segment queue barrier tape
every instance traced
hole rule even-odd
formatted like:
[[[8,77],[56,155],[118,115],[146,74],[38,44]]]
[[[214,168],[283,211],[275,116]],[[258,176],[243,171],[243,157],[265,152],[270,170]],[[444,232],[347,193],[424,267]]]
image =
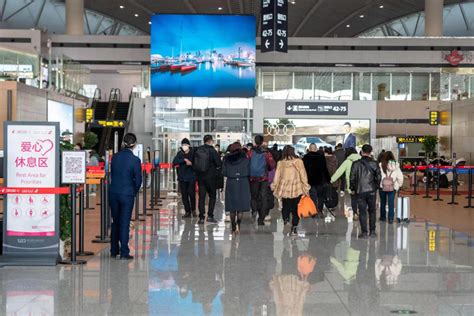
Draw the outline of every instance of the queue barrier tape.
[[[161,170],[162,169],[169,169],[173,168],[173,164],[171,163],[161,163],[159,165]]]
[[[18,194],[16,195],[27,194],[31,195],[40,194],[46,194],[65,195],[70,193],[70,187],[61,187],[39,188],[32,188],[10,187],[1,187],[0,190],[0,194]],[[84,190],[83,186],[78,186],[76,192],[80,192]]]
[[[142,171],[142,172],[144,171],[147,173],[145,174],[150,174],[153,167],[153,164],[151,163],[144,163],[141,165]]]

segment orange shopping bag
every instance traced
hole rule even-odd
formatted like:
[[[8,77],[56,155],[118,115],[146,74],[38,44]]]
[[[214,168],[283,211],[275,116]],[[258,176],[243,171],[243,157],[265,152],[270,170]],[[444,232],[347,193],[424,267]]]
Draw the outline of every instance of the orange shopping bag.
[[[310,196],[302,196],[298,205],[298,210],[297,208],[298,215],[300,218],[304,218],[313,217],[317,215],[317,210],[315,205],[313,201]]]

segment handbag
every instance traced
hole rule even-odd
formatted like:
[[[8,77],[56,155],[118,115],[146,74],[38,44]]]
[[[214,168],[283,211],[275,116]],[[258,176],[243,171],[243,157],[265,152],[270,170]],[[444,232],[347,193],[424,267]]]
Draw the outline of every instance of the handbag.
[[[317,215],[317,210],[315,205],[313,201],[310,196],[303,195],[305,196],[302,196],[298,204],[297,213],[300,218],[304,218],[313,217]]]

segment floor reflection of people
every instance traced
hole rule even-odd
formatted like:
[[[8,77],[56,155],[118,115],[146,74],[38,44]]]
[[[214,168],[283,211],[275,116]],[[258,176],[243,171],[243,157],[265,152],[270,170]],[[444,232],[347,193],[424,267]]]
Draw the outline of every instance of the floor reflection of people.
[[[359,263],[357,269],[356,277],[349,286],[348,301],[349,307],[353,315],[381,315],[380,304],[380,294],[376,283],[375,272],[375,263],[376,259],[375,248],[375,240],[360,240],[352,240],[352,247],[360,252]]]
[[[375,263],[375,273],[377,284],[380,286],[381,290],[389,290],[398,283],[398,278],[402,269],[402,263],[395,250],[394,225],[381,225],[380,229],[381,237],[379,251],[379,255]]]
[[[225,290],[222,299],[225,315],[272,315],[271,292],[269,284],[275,270],[276,264],[273,254],[273,234],[267,232],[260,234],[253,233],[240,235],[237,239],[233,239],[229,257],[225,259],[225,268],[224,272]]]
[[[109,286],[110,284],[111,301],[108,314],[110,315],[129,314],[133,314],[133,305],[130,299],[129,286],[129,267],[127,262],[118,262],[115,264],[110,264],[110,277],[111,275]]]
[[[213,301],[222,287],[222,255],[217,254],[215,244],[213,227],[209,226],[205,229],[204,227],[199,228],[198,247],[198,251],[196,261],[192,268],[195,274],[191,278],[190,287],[193,297],[193,302],[202,304],[204,314],[209,315],[212,313]],[[207,243],[206,240],[206,236],[205,232],[207,232]]]
[[[311,286],[308,280],[316,265],[316,258],[308,253],[299,250],[295,240],[285,239],[284,244],[281,261],[282,265],[282,272],[278,275],[274,275],[270,283],[271,288],[273,292],[277,316],[283,316],[290,315],[294,316],[303,315],[305,301],[307,292],[310,290]]]
[[[178,273],[175,279],[176,285],[178,286],[180,295],[183,299],[187,297],[189,293],[189,288],[193,271],[193,269],[196,265],[196,257],[194,248],[195,242],[195,224],[191,221],[185,221],[185,223],[177,256],[178,269]]]

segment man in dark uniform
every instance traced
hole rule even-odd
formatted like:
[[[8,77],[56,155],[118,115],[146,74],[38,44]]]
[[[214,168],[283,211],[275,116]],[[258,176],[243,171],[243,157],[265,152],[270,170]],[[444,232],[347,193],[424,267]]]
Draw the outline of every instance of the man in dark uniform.
[[[134,259],[130,254],[130,250],[128,246],[129,238],[129,227],[136,194],[137,194],[142,184],[141,167],[140,159],[134,155],[132,150],[136,145],[137,139],[134,134],[129,133],[124,136],[123,143],[123,149],[113,156],[111,166],[111,183],[109,191],[109,202],[112,215],[111,240],[111,256],[115,257],[120,254],[120,259],[129,260]]]

